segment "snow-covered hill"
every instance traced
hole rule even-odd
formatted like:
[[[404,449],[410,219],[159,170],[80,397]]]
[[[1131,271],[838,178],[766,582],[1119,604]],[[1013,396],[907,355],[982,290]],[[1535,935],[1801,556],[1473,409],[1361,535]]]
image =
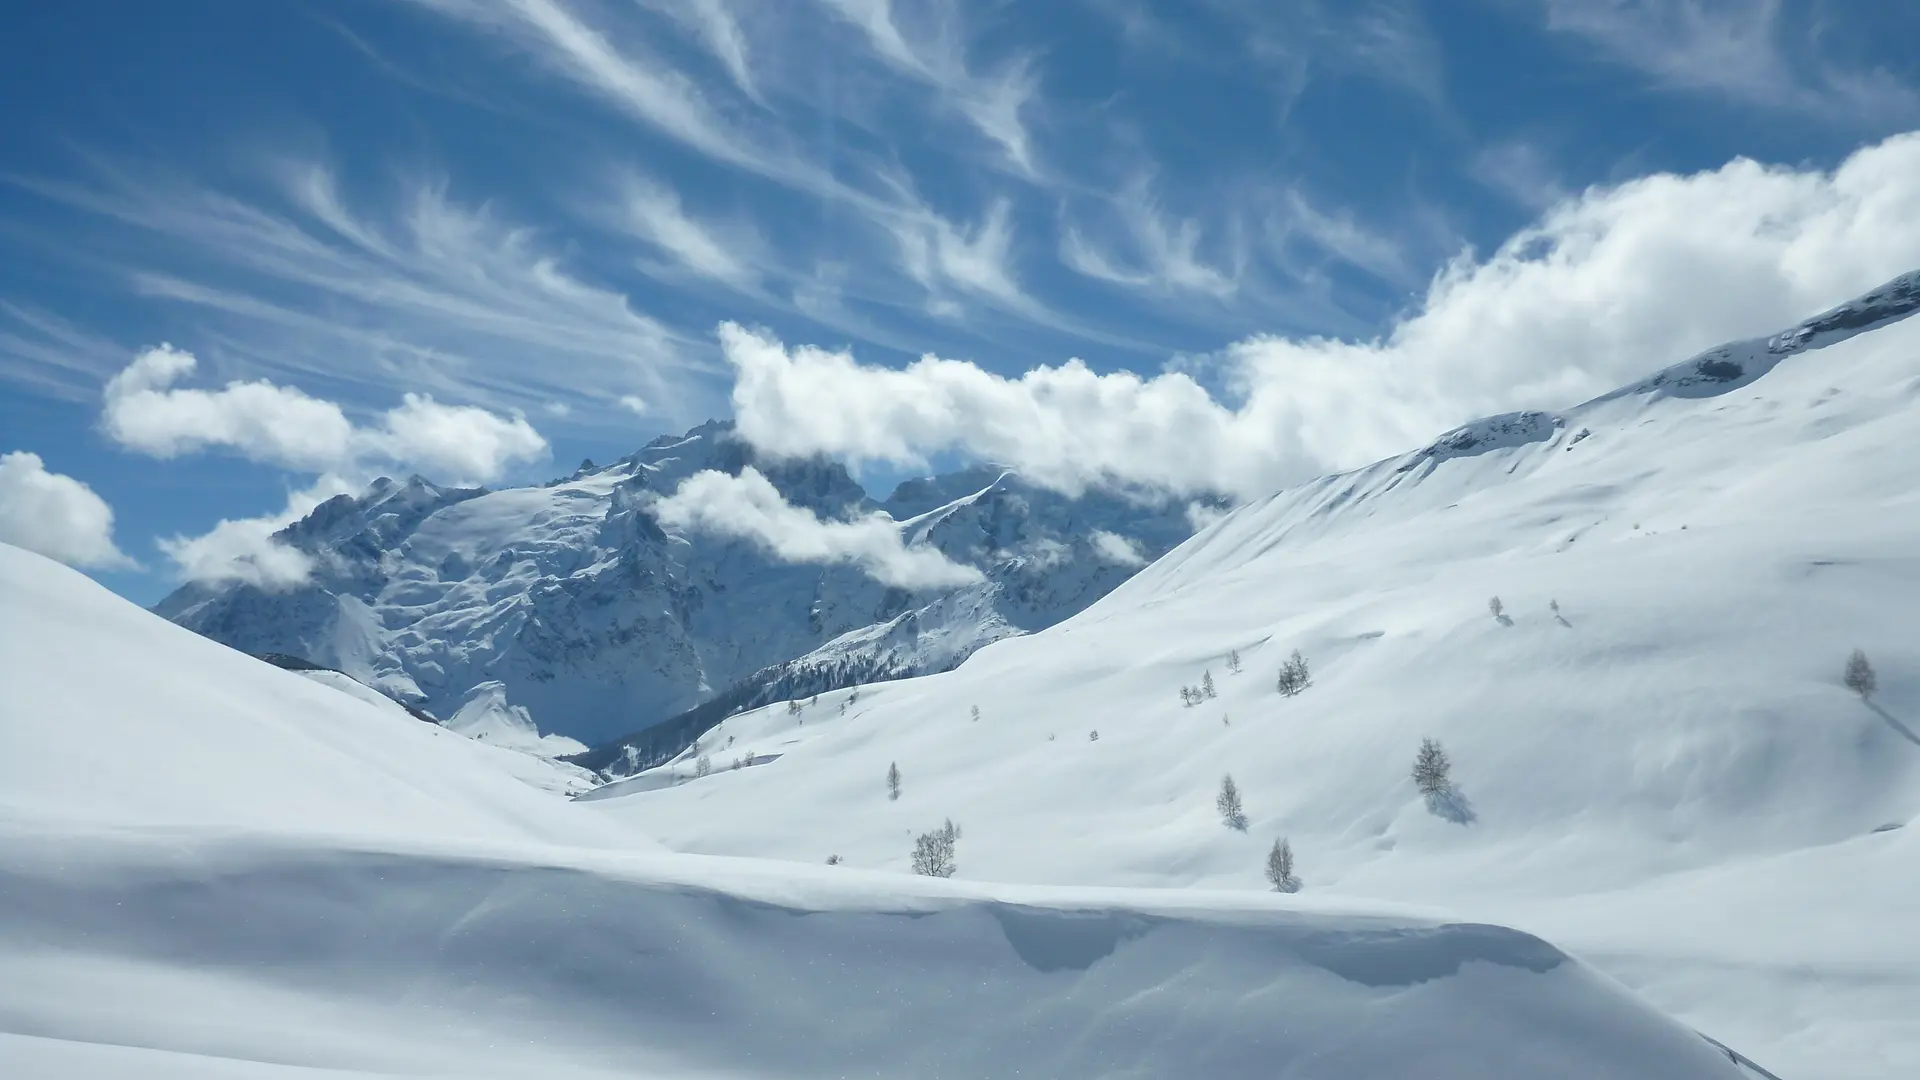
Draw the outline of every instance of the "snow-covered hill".
[[[315,578],[304,587],[271,591],[241,583],[185,586],[156,607],[159,614],[242,651],[287,653],[339,670],[444,718],[487,715],[486,730],[499,729],[502,717],[522,717],[542,731],[594,744],[647,727],[752,679],[752,690],[805,692],[949,668],[985,643],[1047,626],[1083,607],[1192,533],[1185,504],[1147,505],[1096,493],[1070,500],[988,467],[905,483],[885,503],[874,503],[837,463],[759,461],[727,424],[710,423],[605,467],[585,465],[571,477],[543,487],[502,490],[442,489],[423,479],[378,482],[360,497],[338,496],[280,534],[282,541],[315,558]],[[828,517],[884,509],[915,538],[984,573],[984,582],[959,588],[915,592],[882,586],[853,567],[780,563],[749,541],[662,529],[653,514],[654,501],[703,468],[737,474],[749,464],[759,468],[790,502]]]
[[[1920,874],[1920,650],[1913,632],[1920,594],[1920,318],[1920,275],[1910,275],[1787,333],[1715,349],[1623,391],[1562,413],[1517,414],[1470,425],[1408,455],[1286,491],[1215,523],[1081,613],[1041,633],[985,647],[955,672],[771,706],[728,719],[671,766],[597,791],[591,806],[683,850],[905,869],[914,836],[950,818],[963,827],[958,860],[963,877],[1040,883],[1259,889],[1270,845],[1289,838],[1309,897],[1344,903],[1387,899],[1436,903],[1541,933],[1785,1076],[1848,1080],[1920,1074],[1920,939],[1911,914]],[[1453,760],[1454,797],[1427,803],[1408,777],[1422,738],[1437,738]],[[1296,648],[1309,662],[1313,684],[1296,697],[1276,693],[1276,670]],[[1878,669],[1878,693],[1864,701],[1841,683],[1855,647]],[[1224,825],[1214,799],[1226,773],[1244,795],[1246,828]],[[1210,675],[1219,694],[1188,708],[1179,693]],[[889,800],[884,777],[898,763],[901,796]]]
[[[11,1080],[284,1080],[304,1076],[818,1078],[1214,1076],[1421,1080],[1548,1075],[1576,1080],[1734,1080],[1745,1075],[1722,1051],[1552,945],[1516,930],[1395,908],[1241,892],[1161,892],[975,884],[825,866],[666,854],[599,807],[533,790],[509,773],[528,757],[481,744],[223,648],[135,608],[64,567],[0,544],[0,1072]]]

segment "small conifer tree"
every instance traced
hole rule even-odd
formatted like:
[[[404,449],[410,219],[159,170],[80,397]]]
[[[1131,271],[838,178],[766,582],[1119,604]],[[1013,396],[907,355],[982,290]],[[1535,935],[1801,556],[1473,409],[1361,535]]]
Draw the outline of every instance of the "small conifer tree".
[[[839,854],[830,854],[826,860],[826,864],[832,866],[841,864],[843,860]]]
[[[1870,699],[1877,689],[1877,675],[1863,651],[1856,648],[1849,657],[1844,670],[1843,679],[1844,685],[1865,700]]]
[[[1229,651],[1225,664],[1227,671],[1231,674],[1239,674],[1243,669],[1242,661],[1237,649]]]
[[[696,759],[694,772],[695,778],[706,777],[711,773],[712,769],[711,761],[708,756],[703,754]]]
[[[1211,699],[1217,697],[1217,690],[1211,672],[1208,670],[1203,672],[1203,677],[1200,687],[1200,694],[1205,699]]]
[[[1445,794],[1452,789],[1450,777],[1450,760],[1441,745],[1433,738],[1424,738],[1412,769],[1412,779],[1423,796],[1434,798]]]
[[[890,763],[886,778],[889,800],[894,801],[900,797],[901,787],[901,774],[896,763]]]
[[[1498,596],[1492,596],[1488,603],[1488,608],[1492,616],[1496,619],[1500,619],[1504,614],[1504,605]]]

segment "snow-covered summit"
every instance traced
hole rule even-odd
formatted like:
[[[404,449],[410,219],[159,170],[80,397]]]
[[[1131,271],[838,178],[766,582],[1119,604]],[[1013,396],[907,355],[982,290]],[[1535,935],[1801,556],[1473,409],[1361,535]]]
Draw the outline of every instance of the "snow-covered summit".
[[[1183,504],[1151,504],[1095,493],[1073,500],[1028,484],[1003,469],[975,469],[903,484],[885,503],[872,501],[844,467],[822,459],[763,460],[723,422],[709,422],[608,465],[583,467],[545,486],[499,490],[441,488],[422,478],[378,481],[361,495],[335,497],[280,533],[279,540],[310,556],[316,569],[309,584],[280,592],[241,583],[184,586],[154,609],[172,620],[243,651],[287,653],[340,670],[442,717],[454,717],[481,695],[488,716],[527,718],[541,731],[593,744],[652,725],[752,679],[819,688],[949,668],[989,641],[1042,628],[1078,610],[1192,533]],[[830,519],[882,510],[902,522],[908,538],[982,571],[983,581],[955,589],[910,591],[877,584],[853,567],[784,564],[749,542],[662,528],[651,505],[701,469],[737,474],[750,465],[762,472],[787,501]]]

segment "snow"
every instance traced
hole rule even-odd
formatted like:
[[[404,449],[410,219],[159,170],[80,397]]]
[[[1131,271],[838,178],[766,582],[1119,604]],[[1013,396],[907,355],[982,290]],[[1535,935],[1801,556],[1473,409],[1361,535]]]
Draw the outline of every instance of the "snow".
[[[338,496],[279,535],[317,561],[313,584],[272,594],[241,583],[185,586],[155,608],[163,615],[244,652],[288,654],[339,671],[446,719],[477,697],[502,700],[468,727],[524,745],[547,734],[596,746],[660,723],[757,677],[783,685],[832,686],[946,669],[986,643],[1044,627],[1080,609],[1192,533],[1184,509],[1093,493],[1074,500],[1025,484],[1002,468],[979,467],[903,483],[885,503],[871,500],[842,466],[824,461],[761,462],[725,423],[708,423],[605,467],[589,466],[546,486],[500,490],[442,489],[421,478],[378,481],[359,497]],[[749,463],[758,466],[791,503],[832,519],[853,511],[890,513],[908,538],[982,571],[985,581],[957,589],[906,592],[879,584],[854,567],[781,564],[749,541],[665,530],[651,513],[654,501],[703,468],[737,473]],[[1116,544],[1138,551],[1137,558],[1114,560]]]
[[[1920,319],[1862,330],[1912,309],[1920,291],[1899,283],[1782,335],[1705,354],[1765,361],[1722,379],[1697,363],[1570,410],[1489,418],[1397,459],[1301,486],[1227,515],[1050,630],[993,642],[949,673],[841,690],[732,717],[669,764],[571,800],[526,774],[550,762],[413,720],[401,709],[267,665],[145,613],[48,560],[0,545],[0,1074],[33,1077],[928,1077],[1751,1078],[1708,1035],[1787,1078],[1920,1076],[1920,941],[1909,916],[1920,877],[1920,666],[1909,615],[1920,592],[1920,500],[1911,481],[1920,416]],[[500,511],[504,518],[593,496],[591,472],[503,503],[409,482],[308,521],[371,542]],[[957,500],[929,481],[900,501],[979,533],[1034,518],[1010,495]],[[955,880],[903,874],[916,832],[960,825]],[[1453,761],[1454,796],[1428,804],[1406,776],[1422,737],[1444,741]],[[1279,896],[1260,877],[1268,846],[1289,839],[1305,890]],[[1873,657],[1881,690],[1863,701],[1838,684],[1854,646]],[[1311,661],[1312,686],[1283,699],[1273,673],[1294,648]],[[1245,797],[1244,828],[1223,824],[1212,797],[1227,772]],[[483,688],[478,723],[525,733],[524,716]],[[586,550],[565,538],[523,557],[568,566]],[[1178,691],[1206,673],[1219,696],[1184,708]],[[552,574],[494,579],[500,605]],[[1017,557],[1055,567],[1043,543]]]
[[[533,757],[476,742],[219,646],[137,609],[45,559],[0,545],[0,922],[0,1075],[25,1078],[525,1077],[1338,1076],[1358,1080],[1539,1075],[1690,1080],[1741,1075],[1722,1052],[1565,953],[1529,934],[1391,905],[1338,903],[1252,891],[1151,891],[946,881],[823,865],[665,853],[597,802],[572,802],[521,783],[507,763]],[[724,776],[731,783],[786,767],[779,757]]]
[[[903,871],[916,833],[957,821],[961,877],[1052,884],[1256,890],[1271,842],[1288,837],[1312,900],[1429,903],[1540,934],[1785,1077],[1871,1078],[1920,1074],[1920,941],[1910,911],[1920,887],[1920,662],[1911,627],[1920,584],[1914,445],[1920,445],[1920,319],[1782,354],[1763,378],[1670,394],[1652,383],[1558,414],[1496,418],[1401,458],[1306,485],[1230,514],[1059,626],[983,648],[953,673],[823,695],[791,716],[783,703],[731,718],[700,740],[716,762],[744,752],[781,755],[761,767],[694,778],[689,754],[587,804],[682,851],[817,861],[839,853],[850,867]],[[1416,748],[1431,735],[1453,758],[1459,824],[1427,808],[1407,778]],[[1839,685],[1853,647],[1873,658],[1881,690],[1865,703]],[[1275,670],[1296,647],[1312,662],[1313,686],[1294,699],[1274,693]],[[1245,833],[1224,827],[1212,803],[1227,772],[1242,789],[1250,821]],[[1177,692],[1211,670],[1220,697],[1185,709]],[[905,777],[901,799],[888,801],[882,777],[896,761]],[[1246,671],[1227,673],[1228,651],[1238,650]]]

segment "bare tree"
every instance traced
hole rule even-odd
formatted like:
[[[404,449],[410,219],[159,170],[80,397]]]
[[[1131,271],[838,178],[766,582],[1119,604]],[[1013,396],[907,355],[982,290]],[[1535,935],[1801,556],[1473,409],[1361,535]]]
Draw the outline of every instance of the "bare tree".
[[[1296,648],[1282,667],[1277,680],[1277,690],[1284,696],[1295,696],[1311,685],[1311,680],[1307,662]]]
[[[1205,699],[1214,699],[1217,695],[1216,687],[1210,670],[1203,671],[1203,677],[1200,687],[1201,696]]]
[[[1877,689],[1877,675],[1863,651],[1855,648],[1849,658],[1844,669],[1843,680],[1844,685],[1865,700],[1870,699]]]
[[[1504,614],[1504,605],[1498,596],[1492,596],[1488,603],[1488,608],[1492,616],[1496,619],[1500,619]]]
[[[886,782],[890,801],[895,801],[900,797],[901,789],[901,774],[896,763],[890,763],[886,776]]]
[[[1226,659],[1225,665],[1227,670],[1230,674],[1239,674],[1243,669],[1242,661],[1237,649],[1230,651]]]
[[[1185,707],[1191,707],[1197,704],[1198,700],[1198,693],[1194,688],[1183,685],[1180,689],[1180,696]]]
[[[1297,892],[1301,884],[1294,871],[1294,856],[1288,840],[1284,838],[1275,841],[1267,857],[1266,874],[1275,891],[1285,893]]]
[[[694,777],[699,778],[708,776],[712,770],[712,766],[710,758],[703,754],[696,759],[694,771]]]
[[[912,858],[912,869],[915,874],[945,878],[952,876],[957,868],[955,858],[957,841],[961,835],[958,827],[948,818],[941,828],[917,837]]]
[[[1224,776],[1216,800],[1216,806],[1224,822],[1230,827],[1236,829],[1245,829],[1248,824],[1239,790],[1230,774]]]
[[[971,720],[977,722],[981,716],[981,710],[977,704],[972,706],[970,712]]]
[[[1450,760],[1441,745],[1433,738],[1424,738],[1411,774],[1421,794],[1431,799],[1445,794],[1452,790],[1450,776]]]
[[[832,866],[841,864],[843,860],[839,854],[830,854],[826,860],[826,864]]]
[[[789,715],[798,715],[802,711],[802,707],[799,701],[796,699],[788,701],[786,710]]]

